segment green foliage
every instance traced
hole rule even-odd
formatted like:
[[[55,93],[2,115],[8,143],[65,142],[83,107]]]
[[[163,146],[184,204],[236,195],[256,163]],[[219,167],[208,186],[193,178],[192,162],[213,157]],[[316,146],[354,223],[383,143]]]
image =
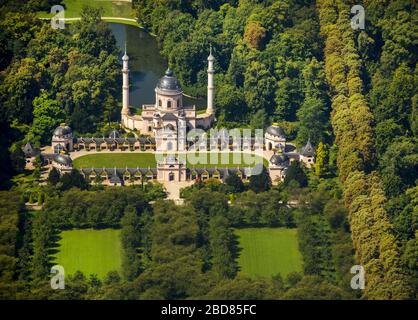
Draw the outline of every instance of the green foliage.
[[[109,227],[114,227],[118,226],[127,206],[131,206],[135,208],[138,214],[147,208],[146,201],[146,196],[142,190],[133,188],[110,188],[99,191],[84,191],[75,188],[63,193],[59,200],[48,197],[44,209],[54,222],[56,226],[63,228]]]
[[[41,206],[44,202],[44,197],[43,193],[39,192],[38,195],[37,204]]]
[[[245,29],[244,40],[246,42],[247,46],[251,48],[252,49],[258,49],[258,50],[262,49],[266,36],[266,29],[262,26],[260,22],[256,21],[250,21],[246,27]]]
[[[287,186],[293,181],[294,181],[298,183],[299,187],[303,188],[307,186],[308,184],[308,179],[303,167],[299,161],[292,161],[286,173],[286,175],[284,181],[284,185]]]
[[[198,225],[195,217],[190,207],[176,207],[173,203],[165,201],[159,201],[154,206],[154,221],[151,233],[152,242],[151,253],[152,261],[147,269],[140,275],[136,281],[137,289],[144,295],[143,298],[156,298],[156,291],[159,297],[167,299],[181,298],[185,298],[194,290],[196,286],[203,286],[208,284],[198,283],[202,275],[201,273],[202,263],[200,256],[196,249],[197,245]],[[152,289],[153,294],[149,295]]]
[[[315,153],[316,157],[315,158],[315,173],[317,176],[321,176],[325,174],[327,171],[326,163],[327,157],[327,151],[325,146],[323,142],[321,141],[318,145],[318,146]]]
[[[319,277],[315,276],[306,276],[299,281],[295,286],[291,288],[283,295],[283,299],[290,300],[345,300],[350,298],[350,296],[340,288],[334,285],[328,283]]]
[[[327,110],[325,102],[316,98],[307,98],[301,106],[297,113],[297,116],[299,120],[299,129],[297,137],[298,144],[303,145],[309,138],[313,144],[317,145],[320,141],[325,139],[325,131],[327,127],[328,123],[327,118]]]
[[[88,183],[85,178],[80,172],[80,171],[76,169],[72,169],[69,173],[64,173],[60,179],[60,189],[64,191],[74,187],[84,190],[88,188]]]
[[[6,73],[4,81],[0,87],[1,96],[5,107],[8,111],[10,121],[16,119],[22,123],[34,123],[29,133],[29,138],[40,138],[41,142],[45,143],[49,137],[53,127],[64,119],[78,132],[94,132],[98,124],[102,121],[108,121],[117,117],[117,105],[114,97],[118,97],[119,92],[117,84],[119,74],[115,39],[106,24],[99,19],[100,11],[87,7],[82,13],[82,20],[75,23],[65,30],[53,30],[47,22],[41,28],[38,23],[34,24],[25,50],[27,57],[15,60]],[[11,30],[18,35],[20,30]]]
[[[320,54],[319,46],[318,23],[312,7],[304,6],[287,1],[187,1],[169,2],[165,1],[156,3],[148,0],[135,1],[135,6],[140,22],[155,33],[163,54],[167,59],[182,83],[188,91],[204,95],[206,84],[206,60],[210,43],[216,58],[217,86],[216,104],[219,114],[218,122],[235,121],[245,123],[260,110],[264,110],[267,116],[275,116],[276,120],[295,120],[296,111],[303,100],[303,90],[301,84],[301,72],[307,59]]]
[[[60,180],[61,175],[60,175],[59,171],[55,168],[53,168],[49,171],[48,176],[48,184],[55,186]]]
[[[381,158],[379,162],[382,174],[382,178],[386,193],[389,197],[393,197],[399,195],[406,189],[415,185],[418,178],[418,141],[414,138],[400,137],[387,147],[386,151]]]
[[[272,284],[268,281],[264,279],[253,280],[248,277],[240,276],[232,280],[226,280],[221,282],[214,288],[203,297],[205,299],[235,300],[252,300],[273,299],[278,297],[278,293],[274,291]]]
[[[297,112],[297,116],[299,121],[299,129],[297,139],[299,145],[303,145],[309,138],[313,144],[317,146],[320,141],[324,141],[328,138],[329,122],[329,101],[327,93],[328,89],[325,76],[323,64],[318,62],[314,57],[310,63],[305,66],[302,72],[304,90],[304,101],[300,108]]]
[[[52,245],[53,227],[51,223],[51,220],[46,213],[41,211],[35,217],[33,223],[32,235],[33,241],[32,271],[31,272],[32,277],[36,280],[43,280],[48,279],[50,273],[49,266],[50,260],[49,253],[49,249]]]
[[[284,185],[272,189],[267,172],[251,177],[247,193],[238,177],[231,177],[226,185],[214,182],[198,183],[184,190],[186,206],[176,206],[169,202],[157,202],[152,209],[147,202],[165,195],[161,186],[148,184],[142,189],[80,191],[88,187],[83,177],[74,171],[63,176],[51,171],[48,186],[35,186],[36,181],[18,186],[30,186],[25,192],[31,203],[47,194],[44,210],[17,223],[22,204],[12,193],[2,194],[1,245],[0,296],[5,297],[64,299],[106,298],[113,299],[215,298],[236,299],[338,299],[353,298],[343,290],[348,289],[350,266],[357,263],[366,267],[367,279],[363,299],[411,299],[416,291],[417,161],[418,96],[417,92],[416,5],[414,1],[365,1],[368,29],[354,32],[349,26],[349,3],[341,0],[299,1],[167,1],[137,0],[133,2],[141,23],[154,33],[162,51],[187,91],[203,97],[206,89],[206,58],[211,43],[216,60],[218,125],[249,125],[253,128],[265,128],[271,120],[286,124],[287,137],[302,145],[309,137],[317,147],[315,175],[307,175],[294,161],[289,169]],[[96,132],[118,118],[119,70],[115,40],[95,9],[84,9],[81,20],[65,30],[54,30],[26,11],[50,8],[50,1],[30,0],[20,7],[20,2],[1,2],[0,35],[0,67],[2,71],[0,90],[0,179],[3,183],[10,174],[23,172],[25,161],[21,148],[23,139],[46,144],[55,125],[65,119],[78,133]],[[68,278],[66,291],[51,292],[47,279],[50,248],[56,227],[98,227],[122,225],[123,259],[123,282],[118,274],[110,274],[103,283],[94,276],[87,278],[79,273]],[[306,272],[315,276],[291,275],[285,279],[251,279],[235,275],[230,225],[294,226],[296,219]],[[341,190],[327,174],[339,174],[344,192],[344,207],[341,198]],[[355,263],[350,240],[350,229],[356,254]],[[40,172],[36,169],[31,178],[37,178]],[[25,285],[10,280],[22,279]],[[297,203],[299,209],[289,208]]]
[[[129,206],[131,207],[126,207],[124,215],[121,220],[122,229],[121,232],[121,241],[124,252],[122,263],[122,268],[125,279],[131,281],[137,277],[140,271],[140,263],[139,256],[137,251],[140,244],[141,238],[141,227],[139,218],[136,211],[135,207]]]
[[[33,143],[37,141],[41,142],[42,144],[46,144],[49,140],[52,135],[54,129],[61,123],[65,120],[65,115],[64,110],[60,107],[59,102],[55,100],[49,99],[47,94],[44,90],[40,95],[33,100],[33,107],[34,105],[33,113],[34,119],[31,127],[27,136],[27,140]]]
[[[235,173],[228,175],[228,176],[225,180],[225,184],[230,187],[232,192],[235,193],[239,193],[244,191],[245,187],[242,181],[242,179],[236,174]]]
[[[272,76],[267,67],[263,64],[257,61],[251,62],[244,75],[245,79],[243,89],[244,87],[245,97],[246,103],[252,112],[255,113],[259,110],[263,110],[267,113],[272,113],[273,109],[271,102],[273,101],[276,84],[275,78]]]
[[[236,274],[237,268],[233,254],[233,245],[234,237],[228,219],[220,215],[216,215],[211,218],[209,222],[209,244],[211,255],[211,270],[220,278],[233,278]]]
[[[271,187],[272,183],[270,176],[267,171],[267,170],[263,165],[263,167],[260,173],[251,175],[249,181],[249,189],[257,193],[260,192],[268,191]]]
[[[402,256],[402,261],[410,275],[412,281],[411,281],[415,289],[415,298],[418,286],[418,247],[417,236],[415,236],[415,238],[408,241],[406,244],[404,252]]]
[[[368,278],[364,296],[371,299],[404,299],[410,297],[412,289],[400,262],[400,254],[385,207],[385,200],[381,179],[377,174],[366,174],[374,164],[374,148],[375,140],[373,127],[374,121],[363,94],[363,82],[360,76],[361,64],[354,40],[354,32],[347,27],[348,23],[344,17],[349,11],[349,6],[342,1],[329,2],[325,0],[317,2],[322,34],[325,38],[325,69],[328,82],[333,92],[332,105],[332,124],[338,148],[338,166],[340,178],[344,186],[346,206],[349,210],[349,217],[354,247],[359,263],[365,267]],[[393,26],[406,21],[398,18],[396,12],[410,1],[406,1],[401,5],[391,3],[388,8],[384,8],[388,19],[382,23],[376,9],[384,4],[371,4],[372,25],[382,25],[383,51],[381,55],[382,68],[373,77],[373,87],[370,97],[373,111],[382,105],[382,97],[386,97],[391,80],[381,78],[386,74],[396,69],[402,59],[410,62],[410,55],[414,50],[408,51],[410,33],[408,31],[404,41],[397,42],[404,35],[397,39],[397,32],[392,32]],[[399,90],[400,106],[403,112],[409,107],[405,100],[409,93],[400,86],[392,92]],[[403,79],[407,89],[411,80],[406,73]],[[383,128],[390,140],[393,129]],[[393,88],[399,85],[401,76],[399,71]],[[392,107],[384,110],[391,113],[394,107],[394,103],[387,103]],[[405,115],[401,115],[401,124],[405,124]],[[375,112],[376,120],[380,117],[382,112]],[[378,146],[383,151],[384,146],[381,142]],[[373,26],[370,30],[378,31]],[[407,45],[402,49],[402,43]],[[388,138],[383,137],[382,141]]]
[[[373,299],[406,299],[412,295],[410,284],[406,274],[400,263],[400,252],[386,211],[383,206],[385,201],[384,194],[379,177],[375,174],[367,176],[362,172],[353,172],[350,176],[345,185],[345,202],[349,210],[349,217],[353,239],[354,246],[359,263],[363,265],[368,276],[368,285],[365,293],[366,297]]]
[[[17,258],[16,260],[18,245],[18,241],[19,225],[24,208],[24,205],[20,193],[16,192],[8,192],[2,191],[0,194],[0,231],[1,235],[0,242],[0,297],[3,299],[11,299],[10,294],[13,294],[13,280],[15,277]]]
[[[246,275],[254,277],[275,277],[280,276],[284,277],[293,272],[302,271],[302,257],[298,247],[298,243],[297,230],[293,228],[239,228],[234,230],[239,242],[239,246],[240,250],[238,260],[241,275]]]
[[[233,205],[230,209],[229,217],[234,226],[259,226],[282,227],[294,227],[295,223],[292,210],[286,206],[286,196],[274,189],[269,191],[260,193],[255,193],[252,191],[248,191],[235,196]]]
[[[331,247],[330,230],[322,217],[318,215],[310,215],[305,213],[298,221],[298,234],[300,250],[303,256],[304,274],[323,276],[326,279],[332,279],[333,272]]]
[[[10,160],[14,172],[19,173],[23,172],[26,162],[25,156],[22,150],[22,143],[17,142],[19,143],[15,143],[9,148],[10,156]]]
[[[259,129],[263,129],[263,130],[267,128],[269,124],[269,121],[268,116],[265,110],[263,109],[259,109],[251,118],[250,123],[250,127],[255,130]]]

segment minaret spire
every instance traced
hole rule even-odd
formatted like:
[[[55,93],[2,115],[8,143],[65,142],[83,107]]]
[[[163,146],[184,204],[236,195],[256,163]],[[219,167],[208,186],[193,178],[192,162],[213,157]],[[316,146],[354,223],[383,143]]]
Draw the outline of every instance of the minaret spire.
[[[208,58],[208,68],[207,72],[208,72],[207,103],[207,110],[206,112],[211,115],[215,115],[215,109],[213,104],[214,98],[214,89],[215,91],[214,82],[214,72],[215,74],[214,65],[215,58],[212,54],[212,45],[210,45],[210,54]]]
[[[122,116],[122,123],[123,123],[128,119],[125,119],[128,114],[129,114],[129,70],[128,66],[129,58],[127,54],[127,44],[125,41],[125,50],[124,54],[122,58],[123,63],[123,67],[122,71],[123,75],[122,97],[123,95],[122,108],[121,114]]]

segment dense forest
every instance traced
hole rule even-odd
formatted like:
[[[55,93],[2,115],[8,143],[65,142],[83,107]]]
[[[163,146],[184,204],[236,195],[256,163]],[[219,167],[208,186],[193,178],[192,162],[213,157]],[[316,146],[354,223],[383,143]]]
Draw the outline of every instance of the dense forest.
[[[7,45],[1,47],[4,52],[0,67],[1,73],[0,98],[0,123],[2,124],[1,147],[6,149],[1,154],[1,163],[5,170],[1,170],[2,183],[8,178],[12,172],[19,173],[23,171],[21,147],[29,140],[36,148],[47,144],[56,126],[64,122],[70,125],[78,133],[92,133],[105,131],[111,122],[117,120],[119,115],[119,85],[120,77],[118,56],[119,52],[114,38],[106,24],[100,20],[100,11],[86,8],[81,21],[75,23],[63,30],[51,28],[50,24],[39,20],[34,13],[30,13],[23,7],[16,7],[20,10],[15,12],[2,9],[1,26],[1,39],[7,40]],[[27,5],[30,9],[35,1],[29,1]]]
[[[161,189],[151,185],[146,188],[103,188],[84,190],[73,188],[67,191],[61,191],[58,185],[48,185],[42,211],[32,211],[25,209],[23,191],[0,192],[0,201],[2,205],[2,230],[7,230],[7,237],[2,237],[2,260],[0,296],[4,298],[35,299],[215,299],[347,299],[356,297],[348,286],[349,270],[352,264],[352,249],[345,209],[341,200],[334,199],[325,191],[310,191],[306,188],[299,188],[296,179],[290,188],[272,188],[256,193],[245,185],[241,192],[230,193],[238,185],[232,181],[225,185],[214,179],[191,187],[186,192],[186,205],[178,206],[171,202],[162,200]],[[110,272],[105,279],[99,279],[94,275],[84,275],[79,272],[67,278],[65,290],[51,290],[48,279],[49,269],[53,262],[49,253],[54,249],[59,230],[90,227],[97,228],[121,227],[121,238],[123,250],[122,273]],[[252,226],[293,227],[299,225],[299,239],[304,261],[304,273],[292,273],[283,279],[279,274],[270,279],[255,279],[236,274],[240,271],[235,258],[239,249],[232,228]],[[305,205],[297,209],[288,208],[286,202],[297,199]],[[232,204],[228,204],[228,193],[236,197]],[[8,202],[12,195],[14,202]],[[339,186],[334,186],[336,193]]]
[[[185,206],[162,200],[165,195],[160,185],[148,185],[120,189],[89,186],[76,170],[61,177],[51,170],[47,186],[38,185],[39,169],[26,173],[21,146],[29,140],[38,147],[48,144],[53,129],[62,121],[72,126],[75,134],[104,133],[119,120],[120,54],[110,30],[100,18],[100,10],[85,8],[80,19],[64,30],[55,30],[37,18],[34,12],[49,9],[52,1],[4,1],[0,2],[0,189],[0,194],[0,297],[6,299],[370,299],[414,299],[418,290],[418,14],[416,0],[365,1],[366,27],[363,31],[350,28],[350,8],[356,2],[349,0],[180,0],[133,0],[133,6],[140,24],[155,36],[162,54],[168,61],[188,94],[204,97],[206,90],[206,58],[211,45],[216,59],[216,88],[217,126],[231,128],[266,128],[273,121],[283,127],[289,140],[301,147],[309,138],[316,148],[316,165],[309,171],[295,163],[291,166],[283,183],[273,187],[265,172],[245,183],[232,174],[224,184],[210,180],[182,190]],[[67,290],[50,290],[48,279],[51,262],[49,252],[60,230],[75,228],[106,228],[120,228],[123,253],[121,274],[111,271],[104,280],[78,272],[67,280]],[[303,272],[257,279],[240,275],[236,259],[238,250],[233,229],[260,226],[298,228],[299,247],[303,258]],[[367,288],[362,292],[350,289],[350,268],[357,263],[365,267]],[[43,204],[42,210],[33,211],[24,206],[26,202]]]
[[[349,211],[349,218],[357,260],[367,269],[369,284],[366,295],[371,298],[407,298],[416,290],[417,268],[417,209],[416,205],[418,169],[417,136],[417,27],[418,13],[415,1],[366,1],[366,29],[354,31],[350,27],[350,7],[356,3],[352,1],[232,1],[204,3],[192,1],[172,2],[137,1],[139,20],[157,35],[162,51],[173,65],[183,82],[203,91],[204,83],[204,65],[193,64],[190,70],[188,55],[203,59],[207,45],[212,44],[216,53],[224,58],[217,65],[217,83],[221,83],[217,96],[220,123],[226,126],[244,122],[260,127],[272,120],[280,123],[300,146],[309,136],[318,147],[317,155],[328,160],[336,161],[339,176],[343,184],[345,204]],[[167,28],[166,20],[157,19],[164,14],[173,26]]]
[[[319,22],[314,1],[159,1],[134,1],[140,22],[156,35],[162,53],[169,61],[186,90],[196,95],[204,95],[206,90],[206,58],[211,45],[216,59],[216,81],[217,91],[215,104],[219,110],[218,125],[232,128],[250,125],[254,128],[264,128],[272,121],[279,122],[288,130],[287,135],[297,140],[299,145],[306,143],[308,137],[316,145],[321,141],[331,143],[331,130],[329,122],[330,99],[322,61],[323,53],[319,31]]]

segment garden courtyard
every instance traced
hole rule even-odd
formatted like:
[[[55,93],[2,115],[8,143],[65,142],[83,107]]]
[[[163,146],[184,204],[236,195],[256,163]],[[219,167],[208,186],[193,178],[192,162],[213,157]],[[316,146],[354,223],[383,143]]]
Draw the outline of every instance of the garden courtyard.
[[[101,151],[95,153],[79,155],[76,152],[72,154],[74,167],[79,169],[84,168],[141,168],[157,168],[157,160],[163,160],[163,154],[143,152],[105,152]],[[188,168],[241,168],[254,167],[255,164],[262,163],[268,167],[268,161],[259,156],[241,153],[208,153],[199,154],[197,157],[192,153],[178,153],[177,156],[180,160],[186,159]]]

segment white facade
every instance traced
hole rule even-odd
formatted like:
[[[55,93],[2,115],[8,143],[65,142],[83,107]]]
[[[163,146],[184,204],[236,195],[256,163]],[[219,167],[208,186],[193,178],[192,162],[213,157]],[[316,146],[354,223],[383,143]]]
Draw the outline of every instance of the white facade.
[[[264,138],[265,150],[275,152],[269,161],[269,173],[273,182],[283,181],[286,175],[287,169],[292,161],[300,161],[305,167],[310,168],[314,165],[314,155],[315,151],[309,139],[304,148],[301,148],[300,152],[296,152],[295,147],[286,143],[286,137],[283,129],[277,125],[273,124],[272,126],[268,127],[265,133]]]
[[[163,161],[158,162],[157,167],[157,172],[158,178],[157,176],[158,181],[175,182],[186,181],[187,177],[187,170],[185,161],[180,161],[173,155],[165,157]]]
[[[266,150],[270,150],[274,151],[283,152],[285,149],[286,143],[286,139],[284,131],[282,128],[276,125],[271,125],[273,126],[268,127],[266,131],[264,136],[265,140],[265,146]]]
[[[126,50],[126,45],[125,47],[125,53],[123,57],[122,56],[123,65],[122,74],[123,72],[122,101],[122,120],[123,122],[123,117],[125,114],[125,116],[129,114],[129,70],[128,66],[129,58],[127,55]]]
[[[54,153],[59,153],[62,151],[66,151],[70,152],[73,151],[73,139],[72,132],[71,128],[65,125],[66,124],[61,124],[60,126],[55,129],[52,138],[51,144],[52,148],[54,151]]]
[[[140,134],[154,136],[157,141],[157,151],[172,151],[185,150],[186,146],[185,136],[187,131],[195,128],[209,129],[212,125],[215,119],[214,92],[214,58],[212,52],[208,58],[208,87],[207,108],[205,113],[198,115],[195,106],[183,106],[183,91],[177,79],[171,70],[167,69],[166,73],[158,82],[155,89],[155,105],[142,105],[141,114],[134,115],[129,113],[129,72],[128,63],[129,59],[125,51],[123,59],[123,105],[121,114],[122,126],[128,129],[138,131]]]
[[[210,53],[210,54],[208,58],[208,77],[207,98],[207,114],[212,115],[212,117],[215,113],[215,109],[213,104],[214,102],[215,87],[214,86],[214,72],[215,74],[214,66],[214,62],[215,60],[212,54],[212,48],[211,46]]]

